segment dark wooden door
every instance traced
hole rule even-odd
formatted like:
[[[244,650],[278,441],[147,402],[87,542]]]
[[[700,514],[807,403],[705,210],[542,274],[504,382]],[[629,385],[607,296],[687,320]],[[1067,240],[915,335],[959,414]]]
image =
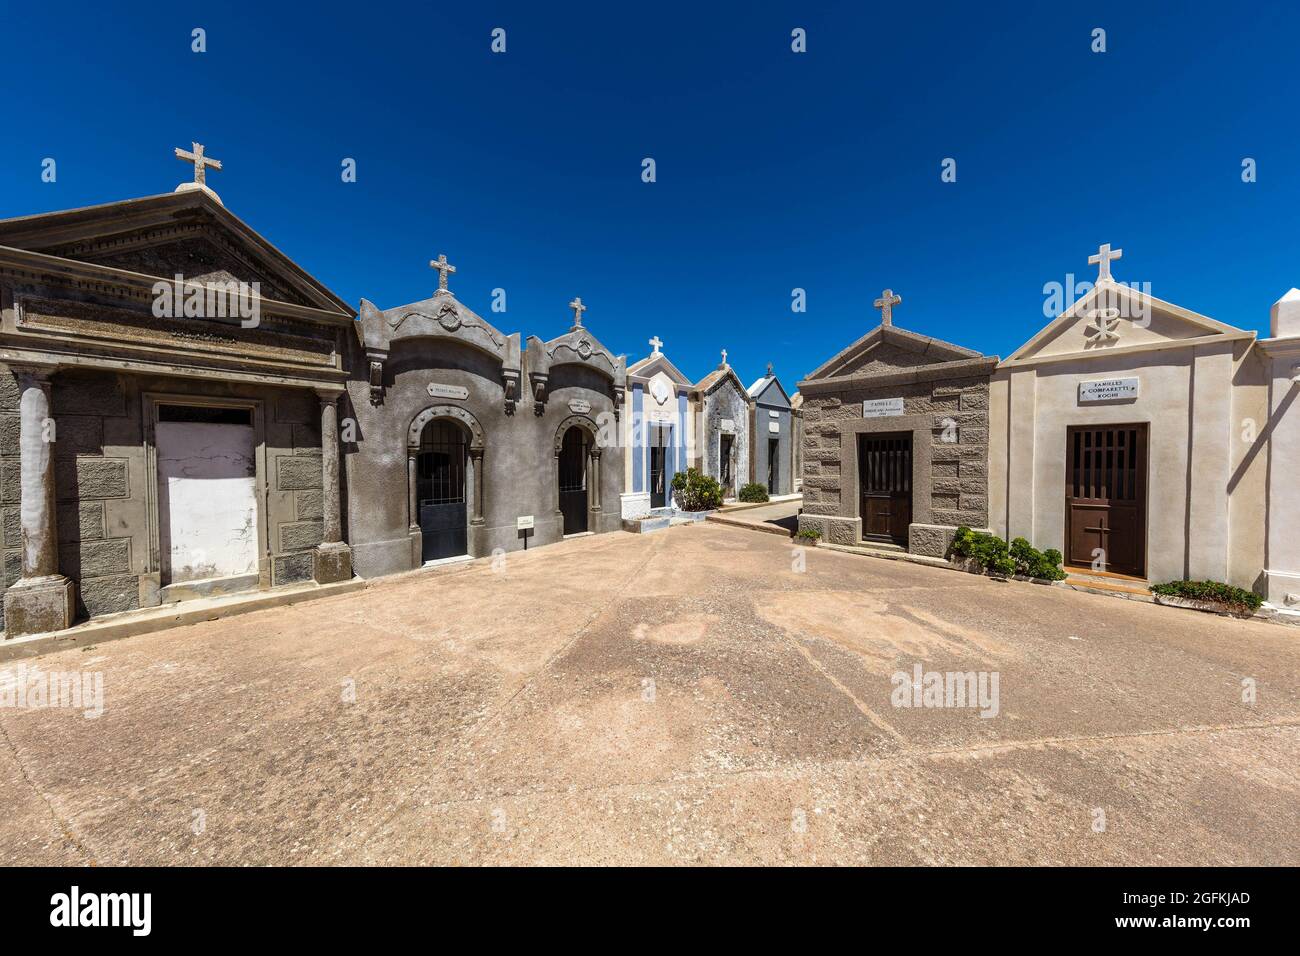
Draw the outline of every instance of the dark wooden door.
[[[666,471],[666,446],[669,432],[659,426],[652,426],[649,467],[649,474],[652,508],[665,507],[667,502]]]
[[[467,449],[465,433],[452,421],[436,420],[425,426],[417,459],[417,485],[418,519],[422,535],[422,561],[428,561],[465,555],[467,551],[467,514],[465,492]]]
[[[562,440],[559,474],[559,498],[563,521],[563,534],[581,533],[588,530],[588,498],[586,478],[586,463],[588,452],[586,432],[576,426],[571,426],[566,432]]]
[[[732,455],[734,436],[729,434],[722,434],[720,438],[720,458],[719,465],[720,483],[724,491],[724,496],[734,494],[732,467]]]
[[[859,436],[858,463],[860,510],[863,538],[870,540],[888,541],[907,547],[908,531],[912,515],[912,437],[910,433],[864,434]]]
[[[1100,427],[1080,426],[1067,428],[1066,518],[1066,564],[1091,568],[1096,560],[1099,570],[1145,577],[1147,450],[1147,426],[1142,424]]]
[[[778,493],[779,475],[779,439],[769,439],[768,470],[768,478],[767,482],[769,494],[773,495]]]

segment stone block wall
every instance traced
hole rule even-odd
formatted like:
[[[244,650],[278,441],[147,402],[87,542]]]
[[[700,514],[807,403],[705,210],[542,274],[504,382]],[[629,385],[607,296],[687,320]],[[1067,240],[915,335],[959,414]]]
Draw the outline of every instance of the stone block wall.
[[[51,394],[55,431],[55,473],[60,572],[76,581],[76,615],[82,619],[157,604],[158,574],[149,572],[150,538],[142,395],[145,391],[261,399],[263,408],[266,493],[258,492],[258,508],[265,506],[270,539],[270,568],[263,582],[275,585],[312,579],[312,550],[323,537],[323,501],[318,397],[311,391],[252,386],[240,387],[96,372],[62,371],[54,377]],[[18,388],[12,372],[0,365],[0,542],[3,552],[3,573],[0,577],[0,624],[3,628],[2,592],[21,577],[20,480]]]
[[[272,583],[276,585],[311,580],[313,573],[313,550],[323,538],[322,458],[319,429],[320,414],[318,398],[312,392],[283,390],[268,407],[267,441],[271,496],[277,505],[272,510]]]
[[[844,502],[843,491],[856,487],[853,475],[844,475],[845,468],[856,468],[856,436],[865,426],[881,431],[910,431],[914,434],[913,531],[910,550],[925,554],[942,554],[958,524],[982,529],[988,525],[988,378],[982,376],[804,394],[802,453],[803,503],[800,528],[818,530],[826,541],[852,544],[860,535],[856,501]],[[863,420],[862,401],[903,397],[904,413],[898,417]]]

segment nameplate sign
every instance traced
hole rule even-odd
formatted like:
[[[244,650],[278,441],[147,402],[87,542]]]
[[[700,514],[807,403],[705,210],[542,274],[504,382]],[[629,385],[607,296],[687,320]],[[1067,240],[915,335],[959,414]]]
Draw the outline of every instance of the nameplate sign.
[[[672,408],[654,408],[652,407],[647,410],[646,415],[647,420],[654,422],[666,422],[671,423],[676,421],[676,410]]]
[[[779,433],[780,430],[780,426],[778,422],[769,422],[769,433]]]
[[[1078,387],[1078,399],[1079,403],[1092,402],[1099,402],[1115,400],[1137,398],[1139,394],[1139,378],[1133,377],[1079,382]]]
[[[902,416],[904,412],[904,401],[903,397],[881,399],[863,400],[863,418],[888,417]]]
[[[465,387],[444,385],[435,383],[430,383],[427,387],[428,394],[432,397],[436,397],[463,400],[467,399],[469,394]]]
[[[768,414],[770,418],[774,419],[778,419],[780,416],[780,412],[775,410],[769,410]]]
[[[521,516],[517,517],[517,530],[530,530],[534,529],[534,517],[532,514],[527,516]]]
[[[728,419],[722,419],[719,424],[721,431],[725,433],[735,433],[735,425],[734,420]]]
[[[579,399],[569,401],[568,406],[572,412],[585,414],[590,412],[592,407],[590,401]]]

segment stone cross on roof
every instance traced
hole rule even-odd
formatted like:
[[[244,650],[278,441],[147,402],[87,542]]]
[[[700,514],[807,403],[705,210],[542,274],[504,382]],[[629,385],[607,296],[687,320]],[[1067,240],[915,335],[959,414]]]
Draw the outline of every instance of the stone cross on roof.
[[[430,267],[439,271],[439,291],[448,291],[447,278],[448,274],[454,274],[457,268],[449,264],[444,254],[440,254],[437,260],[430,260]]]
[[[574,328],[581,328],[583,324],[582,313],[587,310],[586,306],[582,304],[580,297],[576,297],[569,303],[569,307],[574,310]]]
[[[892,326],[892,307],[901,303],[901,296],[895,295],[891,289],[886,289],[882,291],[882,296],[874,301],[874,306],[881,310],[881,324],[884,326]]]
[[[206,167],[210,166],[217,170],[222,169],[222,163],[204,155],[204,145],[196,142],[192,142],[192,151],[187,151],[176,147],[174,151],[177,158],[194,164],[194,183],[201,185],[206,185]]]
[[[721,350],[722,363],[721,367],[727,367],[727,351],[725,348]]]
[[[1110,244],[1106,243],[1100,246],[1097,254],[1090,256],[1088,260],[1088,264],[1095,264],[1099,266],[1098,281],[1111,278],[1110,262],[1122,258],[1123,249],[1112,250]]]
[[[648,340],[648,344],[652,344],[653,351],[652,355],[656,356],[661,354],[661,348],[664,343],[657,335]]]
[[[766,377],[770,378],[774,377],[773,363],[769,362],[766,368]]]

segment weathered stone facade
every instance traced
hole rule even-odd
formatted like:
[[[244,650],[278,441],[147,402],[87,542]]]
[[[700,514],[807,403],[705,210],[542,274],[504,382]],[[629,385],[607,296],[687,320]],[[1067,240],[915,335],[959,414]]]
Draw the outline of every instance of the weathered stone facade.
[[[699,453],[702,471],[723,483],[724,498],[734,498],[748,478],[750,457],[750,424],[752,404],[744,387],[730,366],[725,362],[695,385],[700,404]],[[724,434],[731,436],[730,465],[730,481],[723,481],[724,471],[721,455]]]
[[[914,553],[942,557],[958,525],[985,528],[988,523],[988,421],[989,375],[998,360],[890,326],[881,326],[838,355],[800,385],[802,424],[802,489],[804,500],[800,529],[816,529],[827,542],[853,545],[864,538],[859,488],[859,435],[892,435],[910,438],[911,520],[907,528],[907,549]],[[888,415],[864,417],[864,402],[891,404]]]
[[[353,312],[230,213],[207,191],[199,190],[0,222],[0,515],[4,552],[3,625],[7,636],[59,629],[75,620],[234,590],[352,577],[347,549],[338,530],[339,492],[322,478],[337,461],[337,441],[321,443],[323,421],[334,440],[333,403],[343,391],[342,347],[353,324]],[[187,546],[169,540],[171,481],[159,472],[160,424],[179,410],[187,422],[233,415],[250,448],[245,471],[224,479],[214,471],[196,493],[238,486],[250,505],[242,534],[248,551],[247,572],[205,579],[200,551],[181,573],[172,564]],[[207,299],[195,313],[159,312],[160,292],[179,273],[186,277],[177,289]],[[235,303],[240,296],[257,318],[245,323]],[[207,283],[243,282],[241,292]]]

